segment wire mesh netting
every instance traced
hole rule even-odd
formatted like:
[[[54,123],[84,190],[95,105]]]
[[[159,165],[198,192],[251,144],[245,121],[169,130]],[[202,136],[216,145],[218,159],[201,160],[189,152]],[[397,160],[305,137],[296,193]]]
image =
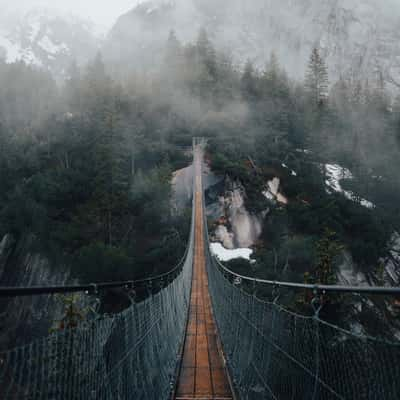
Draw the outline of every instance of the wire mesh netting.
[[[262,300],[242,289],[233,274],[228,273],[211,253],[209,243],[208,229],[205,228],[206,260],[213,311],[226,359],[228,369],[238,396],[242,400],[265,400],[269,399],[290,400],[334,400],[339,399],[358,400],[396,400],[400,399],[400,342],[390,342],[371,337],[358,335],[321,320],[317,311],[314,316],[299,315],[284,308],[275,301],[271,302]],[[204,209],[204,224],[207,228],[207,217]],[[205,197],[203,192],[203,206],[205,209]]]
[[[263,301],[239,288],[215,260],[206,245],[206,259],[213,310],[233,383],[241,400],[280,399],[288,400],[343,399],[400,399],[400,343],[391,343],[373,338],[356,335],[319,319],[317,312],[313,317],[303,316],[287,310],[275,302]],[[102,318],[75,328],[62,331],[27,345],[0,354],[0,398],[7,400],[78,399],[121,400],[125,399],[150,400],[168,399],[175,382],[189,307],[194,247],[194,211],[193,207],[191,230],[187,253],[179,274],[172,282],[140,303],[134,303],[122,313]],[[205,241],[209,244],[207,229],[205,229]]]
[[[263,301],[248,293],[232,283],[232,279],[224,274],[220,266],[208,250],[207,265],[213,309],[229,370],[240,399],[244,400],[275,399],[295,400],[332,399],[391,399],[396,400],[400,398],[400,343],[392,343],[369,337],[359,336],[323,321],[318,318],[318,314],[308,317],[291,312],[274,302]]]
[[[130,399],[157,400],[169,398],[176,376],[176,372],[184,336],[190,297],[194,240],[193,213],[192,209],[192,226],[186,256],[179,269],[181,273],[165,287],[165,282],[149,281],[153,285],[162,284],[163,288],[140,303],[134,303],[122,313],[104,317],[78,327],[58,332],[27,345],[0,354],[0,399],[5,400],[29,400],[82,399],[111,400]]]

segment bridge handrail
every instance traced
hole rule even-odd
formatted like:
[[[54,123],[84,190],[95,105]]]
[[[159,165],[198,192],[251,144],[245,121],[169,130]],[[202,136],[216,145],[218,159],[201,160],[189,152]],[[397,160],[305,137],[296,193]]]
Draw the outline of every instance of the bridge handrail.
[[[118,281],[82,284],[78,285],[64,285],[42,286],[16,287],[0,287],[0,298],[5,297],[21,297],[26,296],[49,295],[54,294],[87,292],[89,294],[96,294],[100,290],[106,290],[118,288],[133,288],[153,282],[162,281],[168,279],[180,271],[184,264],[187,257],[190,246],[190,243],[188,242],[184,253],[178,264],[171,270],[161,274],[147,278],[135,280]],[[192,149],[196,145],[197,141],[202,140],[198,138],[193,138]]]
[[[173,277],[175,273],[179,272],[183,265],[188,252],[189,245],[187,245],[185,252],[178,264],[170,271],[148,278],[135,280],[95,283],[92,283],[80,285],[67,285],[45,286],[17,287],[0,287],[0,297],[14,297],[56,294],[61,293],[67,293],[88,292],[88,294],[95,294],[100,290],[106,290],[125,287],[134,289],[136,287],[152,282],[164,280],[166,278]]]
[[[322,293],[334,292],[339,293],[348,293],[384,295],[400,295],[400,287],[367,286],[336,285],[307,284],[303,283],[287,282],[283,281],[260,279],[236,273],[222,264],[214,254],[210,254],[215,262],[222,271],[235,279],[272,286],[278,288],[287,288],[295,290],[311,290],[315,292]]]
[[[5,350],[0,350],[0,376],[1,398],[10,400],[16,398],[49,400],[54,398],[113,400],[120,398],[132,398],[154,400],[171,398],[171,392],[176,383],[180,355],[184,338],[190,301],[194,247],[194,196],[192,196],[192,222],[185,256],[172,270],[149,278],[133,281],[111,282],[70,286],[15,288],[1,288],[4,294],[14,294],[17,290],[17,295],[44,294],[85,290],[96,294],[98,290],[124,286],[128,289],[134,289],[129,297],[131,304],[122,311],[96,315],[83,323],[79,323],[80,317],[74,317],[73,321],[57,325],[52,333],[42,336],[41,331],[32,335],[27,344],[13,340],[5,344]],[[10,307],[21,304],[16,296]]]
[[[269,280],[252,277],[236,273],[222,264],[209,248],[208,253],[219,268],[226,274],[230,276],[234,279],[251,282],[255,284],[262,284],[278,288],[287,288],[295,290],[310,290],[316,293],[349,293],[379,295],[400,295],[400,287],[367,286],[335,285],[308,284],[273,280]],[[203,188],[203,211],[205,228],[205,239],[208,246],[211,242],[209,237],[206,211],[205,192],[205,188]],[[203,173],[204,174],[203,165],[202,167]]]
[[[236,273],[219,261],[212,253],[209,243],[205,202],[203,200],[207,269],[209,276],[209,288],[217,327],[228,369],[239,398],[254,400],[263,398],[274,399],[368,399],[373,398],[398,399],[400,370],[398,364],[400,344],[395,338],[388,340],[386,335],[372,336],[360,325],[349,323],[347,330],[335,325],[320,318],[320,311],[324,301],[322,294],[326,292],[340,292],[399,295],[400,288],[384,287],[366,287],[310,284],[261,279]],[[279,300],[280,288],[315,291],[312,301],[314,315],[290,310],[281,305]],[[272,301],[257,295],[258,284],[267,285],[273,289]]]

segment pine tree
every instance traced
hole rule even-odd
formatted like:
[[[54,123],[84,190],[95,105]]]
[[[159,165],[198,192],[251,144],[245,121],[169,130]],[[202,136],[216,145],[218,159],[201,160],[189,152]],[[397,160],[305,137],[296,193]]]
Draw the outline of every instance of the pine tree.
[[[112,82],[109,76],[107,75],[105,67],[101,54],[99,52],[93,61],[88,66],[83,80],[82,81],[82,93],[86,103],[82,105],[88,110],[90,114],[97,115],[104,112],[109,106],[108,102],[110,101],[110,94],[112,90]]]
[[[99,54],[94,61],[90,64],[83,80],[84,92],[83,103],[88,111],[85,122],[88,126],[88,132],[86,136],[87,145],[90,150],[86,156],[93,173],[93,181],[96,188],[92,198],[93,222],[106,245],[111,246],[118,242],[120,221],[126,211],[128,204],[129,181],[131,177],[130,164],[130,148],[123,134],[121,111],[122,94],[106,73],[104,64]]]
[[[0,202],[1,202],[3,196],[5,197],[8,187],[9,182],[12,180],[10,166],[9,168],[10,159],[12,156],[12,150],[11,152],[12,147],[10,143],[10,138],[4,126],[0,120],[0,189],[1,187]]]
[[[243,74],[241,78],[241,92],[244,99],[248,101],[255,101],[258,96],[257,79],[255,75],[254,67],[250,60],[248,60],[245,66]]]
[[[334,284],[336,280],[334,269],[334,262],[336,258],[340,253],[344,249],[342,245],[337,239],[336,233],[327,228],[326,228],[323,235],[317,243],[316,247],[318,260],[316,268],[314,272],[315,276],[315,283],[322,284]]]
[[[365,103],[364,94],[364,89],[361,81],[358,79],[353,83],[351,96],[350,100],[353,106],[360,106],[360,105]]]
[[[181,44],[177,38],[175,32],[171,29],[166,45],[164,60],[164,65],[165,71],[164,71],[166,75],[168,80],[174,81],[178,78],[181,71],[182,65],[182,48]]]
[[[387,113],[390,105],[390,100],[387,94],[385,84],[385,80],[382,71],[376,71],[376,76],[373,82],[369,96],[367,100],[367,104],[380,111],[380,113],[385,114]]]
[[[346,80],[342,77],[339,78],[339,79],[332,87],[330,96],[332,100],[336,107],[343,109],[343,107],[350,107],[351,92],[348,81]]]
[[[213,90],[218,78],[218,72],[216,54],[215,50],[213,46],[208,37],[207,32],[202,28],[199,33],[198,38],[196,44],[196,63],[198,74],[199,93],[201,97],[205,98],[209,97]]]
[[[237,86],[237,75],[233,65],[232,57],[224,53],[218,55],[217,60],[219,75],[215,88],[216,105],[217,107],[227,101],[232,101],[235,97]]]
[[[207,31],[205,29],[201,29],[199,32],[196,44],[197,53],[200,61],[210,67],[215,67],[216,63],[215,56],[216,58],[215,50],[211,42],[208,37]],[[208,72],[212,72],[211,70]]]
[[[278,59],[275,53],[273,51],[267,64],[264,72],[262,76],[263,87],[265,94],[273,98],[287,98],[289,95],[289,89],[288,78],[284,70],[280,67]]]
[[[109,83],[110,79],[106,73],[105,66],[101,53],[97,53],[96,57],[94,58],[93,62],[89,63],[87,70],[87,77],[90,83],[94,86],[102,86],[105,84]]]
[[[325,104],[327,100],[328,96],[328,87],[329,85],[327,68],[325,63],[320,54],[318,48],[315,47],[312,51],[308,66],[305,83],[305,87],[310,97],[311,102],[315,106],[321,106]]]
[[[8,145],[7,147],[9,137],[8,136],[6,133],[6,130],[4,126],[0,120],[0,160],[3,161],[4,161],[7,155],[7,153]]]
[[[398,141],[398,142],[400,146],[400,95],[396,97],[396,98],[393,105],[393,114],[392,123],[394,131],[394,134]]]
[[[95,147],[96,166],[96,198],[99,202],[99,207],[101,223],[104,228],[104,242],[110,246],[114,244],[114,234],[117,230],[114,221],[118,215],[123,214],[126,207],[129,188],[130,170],[128,147],[125,142],[119,126],[119,119],[118,110],[114,104],[114,108],[110,108],[105,114],[105,119],[101,127]]]
[[[270,56],[270,58],[266,66],[265,70],[263,74],[263,79],[266,85],[266,89],[268,90],[274,87],[279,80],[280,76],[280,69],[278,61],[276,54],[273,51]]]
[[[71,112],[81,111],[82,107],[81,100],[81,74],[78,66],[74,60],[67,72],[68,76],[65,82],[66,99]]]

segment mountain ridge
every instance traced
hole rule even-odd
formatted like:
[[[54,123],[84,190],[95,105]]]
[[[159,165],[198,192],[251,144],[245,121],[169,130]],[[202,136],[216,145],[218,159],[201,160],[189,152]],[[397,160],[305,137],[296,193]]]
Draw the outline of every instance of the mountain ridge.
[[[80,64],[84,64],[95,55],[101,44],[102,37],[91,22],[72,15],[65,15],[43,8],[38,8],[30,10],[27,14],[6,16],[0,19],[0,58],[9,63],[20,61],[48,70],[57,78],[64,78],[69,65],[74,61]]]
[[[119,18],[107,36],[105,48],[106,56],[115,64],[133,62],[148,68],[154,61],[154,57],[148,57],[159,53],[167,38],[170,30],[174,30],[179,38],[186,42],[192,41],[201,27],[205,27],[217,48],[235,56],[235,61],[243,65],[248,58],[259,68],[263,68],[271,53],[274,51],[291,76],[298,79],[303,79],[310,52],[314,46],[319,47],[328,64],[330,75],[333,81],[342,78],[351,80],[356,79],[372,82],[383,76],[386,83],[391,84],[400,80],[400,37],[398,33],[400,25],[400,6],[392,7],[395,3],[388,0],[386,7],[370,0],[354,1],[306,0],[301,3],[291,0],[283,0],[278,3],[274,0],[255,0],[248,4],[241,0],[233,0],[228,6],[221,1],[200,0],[144,1]]]

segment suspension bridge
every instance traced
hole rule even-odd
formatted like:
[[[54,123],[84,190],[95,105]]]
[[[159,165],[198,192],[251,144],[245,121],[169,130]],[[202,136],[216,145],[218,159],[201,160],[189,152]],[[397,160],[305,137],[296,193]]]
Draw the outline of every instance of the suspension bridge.
[[[205,400],[318,399],[400,399],[400,342],[392,342],[347,331],[322,320],[319,315],[322,304],[314,301],[315,314],[308,317],[284,308],[275,296],[269,301],[261,299],[244,288],[261,285],[276,289],[285,287],[289,290],[307,290],[314,294],[314,300],[326,292],[352,292],[384,296],[400,294],[400,288],[360,288],[336,286],[323,286],[259,280],[235,274],[217,261],[210,252],[202,179],[202,140],[194,140],[194,167],[192,221],[186,254],[180,263],[168,273],[142,281],[41,288],[0,288],[0,296],[24,296],[86,291],[90,295],[115,287],[125,288],[131,295],[131,305],[121,313],[101,316],[81,323],[76,327],[59,331],[26,345],[0,353],[0,399],[11,400],[68,400],[85,399],[124,400],[201,399]],[[133,294],[144,288],[149,295],[139,301]]]

